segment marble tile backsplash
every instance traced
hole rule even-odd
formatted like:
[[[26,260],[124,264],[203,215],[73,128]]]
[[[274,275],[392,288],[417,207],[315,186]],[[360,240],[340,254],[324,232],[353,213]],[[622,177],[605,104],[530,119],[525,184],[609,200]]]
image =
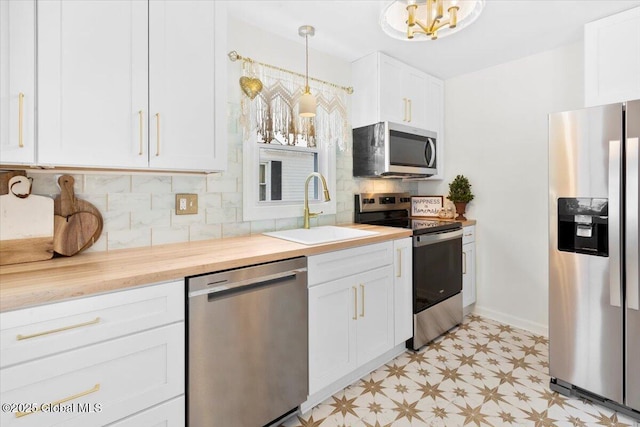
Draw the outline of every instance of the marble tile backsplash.
[[[206,175],[157,175],[145,173],[128,174],[106,173],[71,174],[75,177],[75,192],[78,197],[95,205],[102,213],[104,220],[103,232],[100,238],[87,252],[101,251],[248,235],[270,231],[302,227],[302,217],[263,220],[244,222],[242,218],[242,137],[238,132],[237,117],[230,117],[228,140],[228,168],[226,172]],[[349,148],[346,152],[337,152],[336,178],[336,195],[337,211],[335,215],[323,215],[312,220],[312,225],[333,225],[353,222],[353,195],[358,192],[401,191],[417,192],[417,183],[403,183],[399,180],[370,180],[353,178],[351,153]],[[34,178],[32,193],[54,197],[60,192],[56,181],[61,172],[28,171],[28,175]],[[175,215],[175,193],[198,193],[198,213],[194,215]],[[229,111],[238,111],[237,106]]]

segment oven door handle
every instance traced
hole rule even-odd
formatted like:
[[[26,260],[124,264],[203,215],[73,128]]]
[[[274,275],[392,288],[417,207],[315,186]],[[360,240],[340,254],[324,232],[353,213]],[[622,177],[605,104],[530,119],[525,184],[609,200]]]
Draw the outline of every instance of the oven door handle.
[[[454,231],[450,231],[439,233],[422,235],[414,236],[413,241],[413,247],[419,247],[451,240],[461,239],[463,235],[463,229]]]

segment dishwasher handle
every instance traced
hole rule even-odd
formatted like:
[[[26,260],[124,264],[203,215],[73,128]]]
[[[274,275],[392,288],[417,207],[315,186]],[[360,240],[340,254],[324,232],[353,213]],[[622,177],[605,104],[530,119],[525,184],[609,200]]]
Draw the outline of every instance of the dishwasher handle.
[[[251,286],[253,287],[261,285],[270,285],[289,280],[295,277],[300,273],[308,271],[305,267],[300,269],[292,270],[238,281],[220,280],[207,283],[207,288],[189,292],[188,297],[190,298],[203,295],[207,295],[234,290],[239,291],[243,288]]]

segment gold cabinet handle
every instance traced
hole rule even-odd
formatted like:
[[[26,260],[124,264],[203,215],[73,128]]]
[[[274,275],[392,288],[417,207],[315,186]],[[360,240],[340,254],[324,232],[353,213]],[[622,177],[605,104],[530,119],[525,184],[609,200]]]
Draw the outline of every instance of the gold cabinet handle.
[[[16,337],[17,340],[24,340],[33,338],[41,336],[78,328],[91,325],[96,324],[100,322],[100,317],[96,317],[96,318],[90,321],[85,322],[68,326],[58,328],[50,330],[27,335],[23,335],[19,334]]]
[[[143,155],[143,140],[144,136],[143,133],[144,121],[143,116],[143,112],[141,109],[138,113],[139,117],[139,155]]]
[[[407,122],[407,100],[408,102],[407,98],[403,98],[404,106],[404,116],[403,121]]]
[[[354,317],[352,317],[352,320],[357,320],[357,289],[354,285],[352,288],[354,291]]]
[[[43,407],[48,408],[56,406],[79,398],[98,391],[100,390],[100,383],[96,384],[90,389],[47,404],[44,404],[32,411],[26,412],[15,412],[15,417],[18,418],[29,415],[33,414],[42,410]]]
[[[408,122],[411,122],[412,120],[412,103],[411,99],[408,99],[408,105],[409,117]]]
[[[466,252],[463,251],[463,275],[467,273],[467,265]]]
[[[397,249],[398,257],[398,271],[396,275],[398,278],[402,277],[402,249]]]
[[[156,113],[155,115],[156,119],[156,156],[160,156],[160,113]]]
[[[19,111],[18,112],[18,144],[19,148],[24,148],[23,119],[24,119],[23,115],[24,103],[24,93],[20,92],[18,96]]]
[[[364,317],[365,315],[365,288],[363,284],[360,284],[361,292],[361,310],[360,317]]]

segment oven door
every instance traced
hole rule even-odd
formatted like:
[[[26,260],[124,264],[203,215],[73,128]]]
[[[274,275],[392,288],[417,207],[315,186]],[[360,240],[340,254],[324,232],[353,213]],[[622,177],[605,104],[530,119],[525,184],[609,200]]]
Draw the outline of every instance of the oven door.
[[[413,236],[413,273],[414,313],[418,313],[462,291],[462,238],[463,232],[461,228],[459,230]]]

